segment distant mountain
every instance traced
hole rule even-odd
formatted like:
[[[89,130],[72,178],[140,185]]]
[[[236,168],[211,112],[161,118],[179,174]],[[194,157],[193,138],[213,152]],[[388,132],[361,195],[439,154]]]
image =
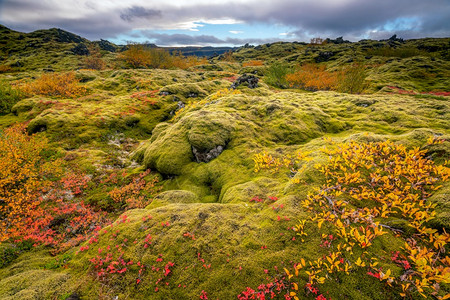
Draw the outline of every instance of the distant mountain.
[[[77,56],[89,54],[88,46],[94,44],[98,45],[100,49],[106,52],[120,52],[127,49],[127,45],[118,45],[106,40],[92,41],[67,31],[57,28],[38,30],[28,33],[19,32],[8,28],[0,24],[0,65],[8,65],[19,70],[25,70],[46,69],[51,70],[63,69],[69,65],[76,65],[80,62]],[[171,52],[180,52],[185,56],[193,55],[210,57],[219,55],[229,51],[235,50],[238,48],[224,47],[160,47]],[[154,44],[146,44],[150,47],[159,47]]]
[[[201,56],[211,57],[219,55],[229,51],[234,51],[238,49],[239,48],[233,47],[214,47],[209,46],[205,47],[163,47],[163,49],[165,49],[171,52],[172,53],[176,52],[180,52],[184,55],[188,56],[192,55]]]

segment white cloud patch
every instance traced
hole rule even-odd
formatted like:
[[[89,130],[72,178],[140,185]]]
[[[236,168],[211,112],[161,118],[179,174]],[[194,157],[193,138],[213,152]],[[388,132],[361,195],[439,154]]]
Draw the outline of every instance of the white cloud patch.
[[[228,31],[233,34],[240,34],[244,33],[244,31],[232,30]]]

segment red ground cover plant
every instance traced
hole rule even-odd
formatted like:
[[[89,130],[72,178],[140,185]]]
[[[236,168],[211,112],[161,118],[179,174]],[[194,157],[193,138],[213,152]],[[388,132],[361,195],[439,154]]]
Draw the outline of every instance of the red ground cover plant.
[[[89,179],[86,175],[73,173],[63,176],[64,170],[61,160],[48,158],[43,155],[47,145],[47,140],[39,136],[26,134],[24,125],[18,125],[7,129],[0,133],[0,226],[0,242],[7,240],[11,242],[31,241],[36,245],[42,244],[54,247],[56,251],[75,245],[84,240],[92,233],[99,230],[106,221],[104,213],[96,211],[77,198],[87,186]]]

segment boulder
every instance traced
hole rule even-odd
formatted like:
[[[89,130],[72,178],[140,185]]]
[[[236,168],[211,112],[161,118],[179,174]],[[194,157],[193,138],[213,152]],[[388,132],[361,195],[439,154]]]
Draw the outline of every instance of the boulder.
[[[252,89],[258,87],[258,84],[259,78],[253,75],[250,75],[244,74],[238,78],[231,86],[232,89],[236,89],[240,84],[247,84],[248,87]]]

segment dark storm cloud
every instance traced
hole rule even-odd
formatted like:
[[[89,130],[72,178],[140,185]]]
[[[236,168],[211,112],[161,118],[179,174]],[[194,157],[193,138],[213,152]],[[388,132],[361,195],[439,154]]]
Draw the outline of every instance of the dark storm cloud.
[[[172,10],[173,17],[194,16],[201,12],[201,16],[205,18],[223,18],[232,17],[243,22],[249,23],[256,22],[260,23],[279,24],[293,27],[295,32],[300,36],[305,33],[314,34],[347,35],[362,35],[369,31],[382,29],[384,25],[399,18],[412,18],[417,19],[417,25],[411,29],[418,33],[433,33],[435,29],[439,28],[439,36],[450,36],[450,23],[448,19],[450,15],[450,1],[446,0],[359,0],[326,1],[322,0],[310,1],[298,1],[281,0],[277,1],[262,1],[258,3],[240,5],[227,3],[215,5],[201,5],[193,7],[186,7],[181,10]]]
[[[76,34],[91,40],[97,40],[101,38],[108,38],[116,36],[119,33],[127,32],[131,29],[119,22],[118,23],[110,22],[110,18],[101,16],[97,16],[93,18],[89,16],[82,18],[74,19],[56,18],[49,20],[42,20],[32,24],[24,23],[7,23],[6,25],[18,31],[27,32],[33,31],[38,29],[59,28]]]
[[[31,10],[35,11],[36,10],[48,10],[48,7],[45,2],[38,1],[22,0],[1,0],[0,3],[0,13],[1,13],[3,9],[7,8],[9,10],[18,11],[16,12]]]
[[[175,5],[168,1],[134,1],[128,7],[120,2],[84,0],[75,1],[57,0],[38,1],[34,0],[0,0],[0,23],[17,30],[26,31],[52,27],[58,27],[92,39],[109,38],[122,34],[129,34],[134,28],[146,28],[150,30],[184,29],[194,22],[223,19],[230,19],[248,24],[261,23],[268,25],[281,25],[291,28],[290,32],[295,34],[298,40],[308,41],[311,36],[332,37],[342,36],[351,40],[381,36],[385,37],[396,33],[403,38],[436,37],[450,37],[450,0],[277,0],[252,0],[244,1],[233,0],[213,1],[207,4],[191,0],[189,4]],[[158,36],[154,34],[154,39],[179,44],[183,42],[207,44],[238,43],[239,39],[227,38],[222,39],[206,35],[194,36],[190,34]],[[402,27],[395,24],[399,18],[410,22]]]
[[[134,20],[132,19],[138,18],[151,19],[155,17],[159,17],[161,16],[161,12],[160,10],[150,9],[145,8],[141,6],[133,6],[129,8],[124,12],[120,14],[120,18],[124,20],[130,22]]]

